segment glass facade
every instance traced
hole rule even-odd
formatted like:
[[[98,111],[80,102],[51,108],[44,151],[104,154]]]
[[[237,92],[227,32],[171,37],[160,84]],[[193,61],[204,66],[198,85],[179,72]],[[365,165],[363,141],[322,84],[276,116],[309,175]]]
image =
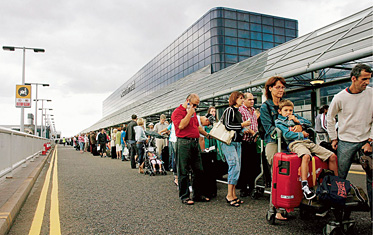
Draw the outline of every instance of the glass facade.
[[[232,9],[219,7],[210,10],[188,29],[170,45],[147,64],[124,84],[107,98],[103,103],[103,116],[110,114],[148,94],[158,90],[206,66],[211,65],[211,73],[215,72],[255,55],[259,54],[263,51],[295,38],[298,36],[298,22],[295,20]]]

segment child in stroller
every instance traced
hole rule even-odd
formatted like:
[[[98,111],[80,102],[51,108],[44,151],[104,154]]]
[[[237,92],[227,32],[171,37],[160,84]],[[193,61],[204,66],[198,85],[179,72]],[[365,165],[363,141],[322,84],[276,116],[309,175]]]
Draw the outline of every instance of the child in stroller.
[[[150,137],[148,144],[145,148],[145,153],[146,151],[145,158],[146,158],[143,164],[144,164],[144,175],[148,174],[151,176],[155,175],[157,173],[164,175],[168,175],[167,174],[164,167],[163,162],[156,154],[156,148],[153,143],[154,143],[154,138],[160,136],[158,133],[146,131],[146,135]]]
[[[166,171],[163,170],[163,164],[162,160],[158,159],[157,155],[153,152],[148,151],[150,152],[147,153],[149,164],[151,165],[149,166],[153,168],[150,170],[154,173],[155,172],[157,172],[156,163],[158,166],[158,170],[160,174],[164,174],[162,173]]]

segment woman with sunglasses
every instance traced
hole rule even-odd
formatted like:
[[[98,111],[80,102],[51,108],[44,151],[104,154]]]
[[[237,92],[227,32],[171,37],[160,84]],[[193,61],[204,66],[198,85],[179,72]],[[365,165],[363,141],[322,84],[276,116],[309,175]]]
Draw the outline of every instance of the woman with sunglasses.
[[[241,114],[238,109],[243,104],[244,100],[244,94],[238,91],[234,91],[229,98],[229,107],[224,111],[223,116],[223,122],[225,126],[228,131],[234,130],[235,134],[230,145],[223,143],[221,147],[224,155],[228,164],[228,191],[226,196],[226,200],[229,205],[235,207],[239,207],[243,202],[236,195],[236,187],[238,179],[240,174],[241,162],[241,147],[242,137],[240,134],[243,128],[248,126],[251,124],[250,120],[243,122]]]

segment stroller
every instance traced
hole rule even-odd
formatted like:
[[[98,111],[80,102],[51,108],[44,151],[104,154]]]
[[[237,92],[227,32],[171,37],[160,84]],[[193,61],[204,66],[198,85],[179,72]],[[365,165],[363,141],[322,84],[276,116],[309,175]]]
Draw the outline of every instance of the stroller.
[[[158,138],[166,138],[162,136],[155,132],[146,131],[145,134],[150,137],[150,138],[147,145],[144,145],[145,152],[144,167],[144,175],[150,174],[149,175],[149,176],[153,176],[157,174],[166,175],[167,175],[167,173],[164,166],[164,163],[157,154],[156,151],[156,147],[154,143],[154,139],[157,137]]]

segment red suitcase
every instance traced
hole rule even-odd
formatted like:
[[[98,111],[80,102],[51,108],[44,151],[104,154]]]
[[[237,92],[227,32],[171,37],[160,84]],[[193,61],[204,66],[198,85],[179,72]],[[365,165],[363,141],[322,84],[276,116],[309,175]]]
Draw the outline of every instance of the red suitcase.
[[[273,163],[272,184],[272,204],[277,208],[284,208],[289,212],[294,210],[294,208],[299,206],[301,201],[303,197],[303,193],[301,188],[300,167],[301,163],[301,159],[294,153],[276,153],[274,157]],[[313,157],[315,160],[315,165],[316,179],[323,169],[328,169],[328,164],[324,162],[317,157]],[[309,170],[308,181],[310,188],[314,185],[313,181],[312,170],[312,161],[310,161]]]

